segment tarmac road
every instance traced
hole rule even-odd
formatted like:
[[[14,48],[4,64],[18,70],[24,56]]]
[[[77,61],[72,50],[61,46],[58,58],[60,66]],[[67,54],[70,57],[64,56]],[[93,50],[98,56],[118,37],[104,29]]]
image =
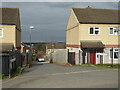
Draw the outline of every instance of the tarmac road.
[[[26,69],[22,74],[22,75],[16,77],[8,80],[3,80],[2,84],[3,88],[118,88],[118,70],[116,69],[106,69],[93,67],[81,66],[64,66],[55,64],[45,63],[41,63],[35,62],[30,69]]]

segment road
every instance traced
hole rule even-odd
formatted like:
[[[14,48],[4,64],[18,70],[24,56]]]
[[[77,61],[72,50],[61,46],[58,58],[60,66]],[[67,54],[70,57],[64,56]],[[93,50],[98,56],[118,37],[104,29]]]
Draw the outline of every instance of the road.
[[[3,88],[118,88],[118,70],[114,69],[106,69],[93,67],[81,66],[64,66],[55,64],[45,63],[36,63],[38,62],[34,63],[30,69],[25,70],[22,74],[22,75],[16,77],[8,80],[3,80]]]

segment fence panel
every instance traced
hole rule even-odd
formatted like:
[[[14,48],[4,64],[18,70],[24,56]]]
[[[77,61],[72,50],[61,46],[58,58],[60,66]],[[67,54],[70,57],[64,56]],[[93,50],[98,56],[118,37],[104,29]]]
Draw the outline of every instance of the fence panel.
[[[5,52],[7,53],[2,53],[2,61],[1,59],[2,63],[2,74],[8,75],[9,73],[9,53]]]
[[[1,53],[0,57],[2,57],[2,60],[0,60],[2,64],[2,74],[7,75],[11,74],[12,75],[15,71],[17,68],[17,67],[21,67],[22,65],[21,55],[19,51],[12,51],[8,52],[2,52],[2,55]]]

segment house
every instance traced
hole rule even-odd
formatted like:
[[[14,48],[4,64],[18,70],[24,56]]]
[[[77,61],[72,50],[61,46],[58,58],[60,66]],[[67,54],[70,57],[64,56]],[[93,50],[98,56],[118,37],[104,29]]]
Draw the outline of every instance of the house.
[[[0,13],[1,11],[0,15],[1,19],[0,17],[0,49],[1,55],[0,53],[0,58],[3,58],[1,59],[0,60],[0,65],[2,62],[2,74],[11,76],[15,71],[17,68],[22,66],[21,61],[20,47],[21,43],[21,31],[20,20],[19,9],[17,8],[0,8]]]
[[[50,62],[50,63],[54,63],[65,64],[67,63],[67,57],[68,59],[67,54],[68,56],[67,52],[68,53],[66,49],[66,44],[62,42],[58,42],[56,43],[46,43],[46,60]]]
[[[28,58],[29,60],[31,57],[29,51],[30,53],[30,47],[27,47],[29,46],[23,43],[21,43],[21,52],[22,64],[23,67],[27,66],[27,65],[29,62]]]
[[[15,49],[16,49],[20,50],[21,42],[21,33],[20,18],[19,9],[17,8],[0,8],[0,10],[2,13],[1,15],[0,13],[0,17],[3,17],[1,18],[0,19],[0,38],[1,44],[4,44],[2,45],[7,44],[13,44]]]
[[[120,42],[118,41],[120,37],[120,26],[119,28],[120,23],[118,20],[118,10],[112,9],[97,9],[90,7],[86,7],[88,8],[72,8],[71,11],[68,22],[66,32],[66,47],[68,50],[68,62],[72,64],[83,64],[87,63],[96,64],[120,64],[120,60],[119,53]]]
[[[57,50],[67,49],[66,48],[66,44],[64,43],[47,43],[46,46],[46,54],[48,55],[56,51]]]

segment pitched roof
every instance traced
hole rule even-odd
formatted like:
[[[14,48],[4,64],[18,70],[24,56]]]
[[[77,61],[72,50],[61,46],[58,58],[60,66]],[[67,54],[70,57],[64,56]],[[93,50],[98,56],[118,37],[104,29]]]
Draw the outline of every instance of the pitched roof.
[[[120,10],[114,9],[98,9],[87,7],[89,8],[72,8],[80,24],[81,23],[88,23],[103,24],[116,24],[120,23],[119,21],[118,23],[118,11]]]
[[[20,31],[21,27],[20,29],[20,19],[19,12],[19,8],[0,8],[0,13],[1,11],[0,15],[1,19],[0,17],[0,24],[14,25],[17,25],[17,27]],[[2,14],[1,15],[1,13],[2,13]]]
[[[52,48],[57,49],[65,49],[66,48],[66,44],[64,43],[48,43],[47,46],[48,49],[54,49]]]
[[[84,48],[104,48],[104,44],[100,41],[81,41],[81,47]]]
[[[14,49],[14,45],[12,44],[0,44],[0,48],[1,46],[0,51],[4,52],[2,51],[10,51]]]

